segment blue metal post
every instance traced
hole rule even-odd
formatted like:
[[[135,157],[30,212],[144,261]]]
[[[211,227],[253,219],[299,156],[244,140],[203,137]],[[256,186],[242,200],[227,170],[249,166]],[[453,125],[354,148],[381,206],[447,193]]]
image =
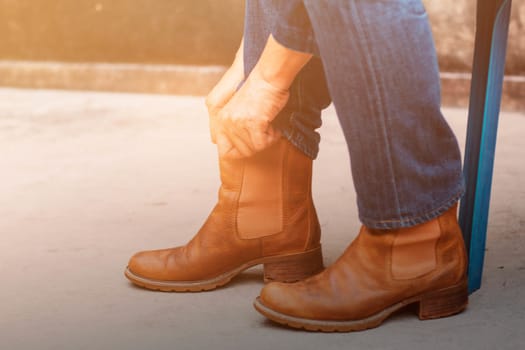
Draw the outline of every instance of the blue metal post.
[[[464,173],[467,186],[466,193],[460,205],[460,222],[469,254],[469,293],[479,289],[481,285],[489,207],[498,121],[502,90],[511,4],[511,0],[478,0],[477,9],[477,24],[468,122],[464,166]]]

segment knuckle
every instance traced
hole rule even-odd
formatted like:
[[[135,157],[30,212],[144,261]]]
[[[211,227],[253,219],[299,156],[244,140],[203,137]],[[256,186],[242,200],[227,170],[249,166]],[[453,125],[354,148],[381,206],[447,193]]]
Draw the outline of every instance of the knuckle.
[[[220,110],[216,113],[216,114],[219,119],[224,120],[228,119],[229,115],[227,110],[226,109],[222,109]]]
[[[208,95],[205,100],[205,105],[209,108],[213,107],[215,105],[214,98],[212,96]]]

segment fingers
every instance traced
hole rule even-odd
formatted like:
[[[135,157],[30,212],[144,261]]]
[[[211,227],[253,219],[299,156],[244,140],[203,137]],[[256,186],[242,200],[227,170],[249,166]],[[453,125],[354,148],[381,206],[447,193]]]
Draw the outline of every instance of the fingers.
[[[234,132],[226,135],[233,146],[238,152],[242,157],[251,157],[257,152],[254,148],[249,139],[249,136],[247,136],[244,133],[240,135]]]
[[[289,91],[283,91],[255,78],[247,80],[240,89],[227,99],[223,98],[222,101],[227,103],[214,110],[211,96],[208,102],[208,106],[210,117],[210,129],[212,141],[217,141],[218,134],[224,134],[227,141],[221,136],[220,154],[248,157],[269,147],[279,139],[280,134],[274,130],[270,123],[284,107],[289,97]]]
[[[217,123],[217,114],[229,101],[235,93],[239,84],[244,78],[244,70],[242,65],[234,64],[228,69],[219,82],[218,82],[207,96],[205,100],[205,104],[208,110],[211,142],[216,143]]]
[[[267,148],[276,142],[282,135],[275,129],[274,129],[269,121],[264,122],[266,123],[261,123],[254,125],[252,124],[253,127],[250,133],[253,148],[256,152],[261,151]]]
[[[276,129],[270,124],[270,125],[267,132],[267,142],[268,146],[272,145],[277,142],[281,137],[282,139],[282,135],[280,131]]]
[[[224,133],[216,133],[216,141],[219,157],[223,159],[236,159],[243,158],[243,155],[235,148],[231,142]]]
[[[212,143],[216,144],[217,142],[217,135],[216,137],[218,127],[219,127],[218,123],[217,116],[212,114],[213,113],[209,113],[209,124],[210,138],[212,142]]]
[[[238,117],[221,114],[221,125],[225,133],[234,147],[236,147],[243,156],[248,157],[269,147],[279,139],[280,133],[276,132],[269,121],[262,118]]]
[[[252,134],[243,133],[243,137],[236,133],[227,133],[223,131],[218,131],[216,134],[216,138],[219,155],[220,156],[226,159],[235,159],[251,157],[256,153],[261,151],[269,147],[278,141],[282,137],[281,133],[269,125],[265,133]],[[248,137],[252,141],[250,142],[246,141]]]

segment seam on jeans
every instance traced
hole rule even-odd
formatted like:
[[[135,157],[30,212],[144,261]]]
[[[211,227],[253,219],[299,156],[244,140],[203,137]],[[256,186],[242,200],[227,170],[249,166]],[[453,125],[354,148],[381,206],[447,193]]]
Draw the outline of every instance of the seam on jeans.
[[[298,111],[302,113],[303,111],[303,95],[302,86],[303,78],[303,74],[299,74],[297,84],[297,91],[298,107]]]
[[[304,136],[295,129],[297,128],[292,126],[292,122],[296,119],[297,112],[302,113],[303,111],[303,95],[302,90],[303,84],[303,75],[299,74],[296,82],[292,85],[291,92],[294,93],[297,98],[297,111],[291,112],[288,122],[285,126],[280,128],[280,130],[284,137],[298,149],[308,157],[315,160],[317,156],[317,152],[315,152],[309,147],[304,143]]]
[[[380,79],[374,68],[375,60],[371,54],[372,50],[370,46],[369,37],[363,29],[361,18],[364,18],[359,7],[354,2],[350,2],[350,6],[352,6],[357,15],[355,19],[356,23],[355,27],[358,35],[366,46],[367,50],[363,50],[362,53],[365,59],[364,63],[370,74],[374,89],[376,90],[379,103],[374,103],[372,104],[378,112],[382,135],[385,141],[384,145],[385,149],[385,158],[387,162],[388,171],[392,180],[393,189],[392,196],[393,195],[398,215],[400,215],[400,201],[398,197],[398,191],[396,178],[392,161],[391,148],[391,141],[387,131],[386,122],[387,116],[384,109],[384,92],[378,82]]]

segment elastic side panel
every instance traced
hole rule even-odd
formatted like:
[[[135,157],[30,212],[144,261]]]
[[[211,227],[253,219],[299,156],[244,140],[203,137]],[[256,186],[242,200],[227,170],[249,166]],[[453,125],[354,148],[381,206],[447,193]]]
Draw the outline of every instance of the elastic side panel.
[[[241,191],[237,214],[237,229],[239,237],[245,239],[259,238],[281,232],[283,229],[283,161],[286,148],[285,142],[278,142],[277,144],[247,160],[245,165]]]
[[[414,227],[403,229],[403,232],[396,235],[392,251],[392,275],[394,279],[403,280],[416,278],[421,276],[434,270],[437,264],[436,249],[437,242],[440,236],[440,226],[436,219],[431,221]]]

